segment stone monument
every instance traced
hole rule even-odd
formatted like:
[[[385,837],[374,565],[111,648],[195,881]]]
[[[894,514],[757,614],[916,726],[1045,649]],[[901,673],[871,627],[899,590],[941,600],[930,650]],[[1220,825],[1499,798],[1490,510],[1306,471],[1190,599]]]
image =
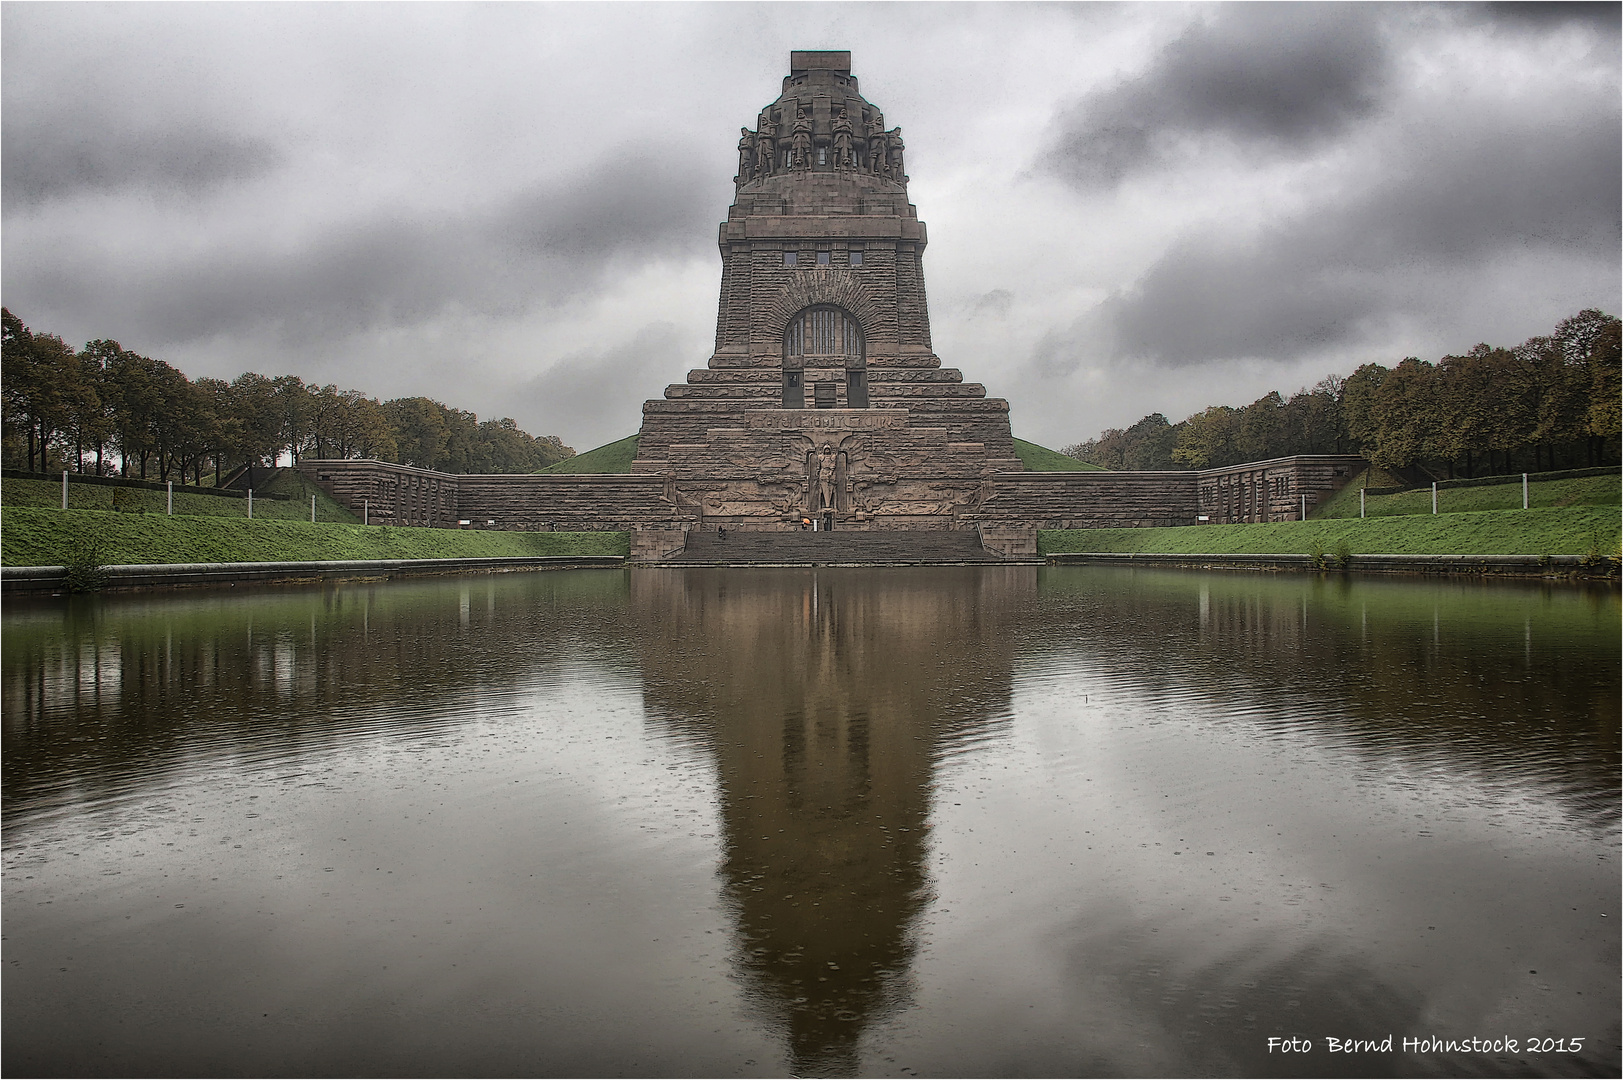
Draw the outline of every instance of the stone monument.
[[[646,404],[635,472],[664,475],[677,517],[742,529],[797,529],[805,516],[840,529],[968,528],[965,518],[979,509],[993,474],[1021,470],[1011,438],[1007,404],[945,367],[932,350],[922,259],[927,233],[908,197],[900,129],[886,131],[882,113],[861,95],[846,51],[795,51],[780,96],[759,113],[756,131],[741,131],[735,200],[719,233],[722,270],[715,350],[706,365]]]

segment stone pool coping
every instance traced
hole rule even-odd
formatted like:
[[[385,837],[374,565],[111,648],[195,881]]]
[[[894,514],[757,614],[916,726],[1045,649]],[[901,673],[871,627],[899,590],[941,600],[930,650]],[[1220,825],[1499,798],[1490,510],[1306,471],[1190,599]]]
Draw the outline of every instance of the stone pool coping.
[[[1053,553],[1047,556],[1048,565],[1137,565],[1178,568],[1378,574],[1521,577],[1544,578],[1616,578],[1619,562],[1605,557],[1596,564],[1586,556],[1572,555],[1537,556],[1511,555],[1354,554],[1346,568],[1340,567],[1334,555],[1326,554],[1321,562],[1306,554],[1180,554],[1158,553]]]
[[[345,580],[390,580],[396,578],[470,573],[519,572],[591,568],[619,568],[627,562],[625,556],[532,556],[528,557],[475,557],[440,559],[349,560],[337,561],[156,564],[109,565],[102,568],[106,578],[101,591],[201,587],[230,587],[239,584],[292,584]],[[62,566],[0,567],[0,592],[7,594],[62,592],[65,588],[67,569]]]

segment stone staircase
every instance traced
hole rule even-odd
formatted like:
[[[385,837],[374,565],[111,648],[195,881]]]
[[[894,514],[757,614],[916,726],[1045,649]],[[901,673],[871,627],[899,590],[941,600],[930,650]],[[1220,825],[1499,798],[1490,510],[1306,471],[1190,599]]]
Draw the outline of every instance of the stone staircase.
[[[779,532],[729,530],[723,540],[714,530],[689,531],[685,550],[656,561],[655,566],[687,566],[788,565],[792,566],[1009,564],[1036,560],[1002,558],[983,549],[976,531],[959,530]]]

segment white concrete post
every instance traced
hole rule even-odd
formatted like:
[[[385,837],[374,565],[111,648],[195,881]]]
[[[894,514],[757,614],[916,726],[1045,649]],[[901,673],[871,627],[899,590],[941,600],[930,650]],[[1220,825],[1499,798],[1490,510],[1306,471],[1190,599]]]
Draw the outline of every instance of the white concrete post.
[[[68,495],[68,471],[64,470],[62,476],[61,507],[64,510],[68,509],[69,496]]]
[[[1432,514],[1435,515],[1438,513],[1438,486],[1435,480],[1432,485]]]
[[[311,522],[316,524],[317,516],[317,499],[315,495],[312,495],[311,500]]]
[[[251,520],[253,516],[253,489],[249,488],[247,491],[247,517]]]
[[[1366,489],[1361,487],[1360,490],[1360,518],[1363,519],[1366,515],[1365,511],[1366,493]]]
[[[166,482],[166,516],[173,516],[173,481],[170,480]]]
[[[363,526],[369,525],[369,499],[363,499]]]
[[[1305,522],[1306,516],[1305,493],[1300,495],[1301,501],[1301,515],[1300,519]]]
[[[1522,475],[1522,509],[1529,509],[1528,484],[1528,474],[1524,472]]]

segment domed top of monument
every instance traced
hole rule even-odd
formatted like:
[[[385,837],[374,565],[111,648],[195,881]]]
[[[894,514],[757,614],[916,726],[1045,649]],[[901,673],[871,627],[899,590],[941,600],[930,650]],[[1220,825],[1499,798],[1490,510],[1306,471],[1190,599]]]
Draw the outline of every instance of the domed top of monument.
[[[904,145],[900,127],[886,129],[883,113],[860,95],[857,78],[850,74],[850,52],[849,51],[793,51],[781,95],[759,112],[754,130],[743,127],[739,141],[739,171],[735,181],[741,194],[770,194],[796,201],[808,194],[807,185],[828,194],[841,189],[852,195],[904,193],[907,179],[903,161]]]

